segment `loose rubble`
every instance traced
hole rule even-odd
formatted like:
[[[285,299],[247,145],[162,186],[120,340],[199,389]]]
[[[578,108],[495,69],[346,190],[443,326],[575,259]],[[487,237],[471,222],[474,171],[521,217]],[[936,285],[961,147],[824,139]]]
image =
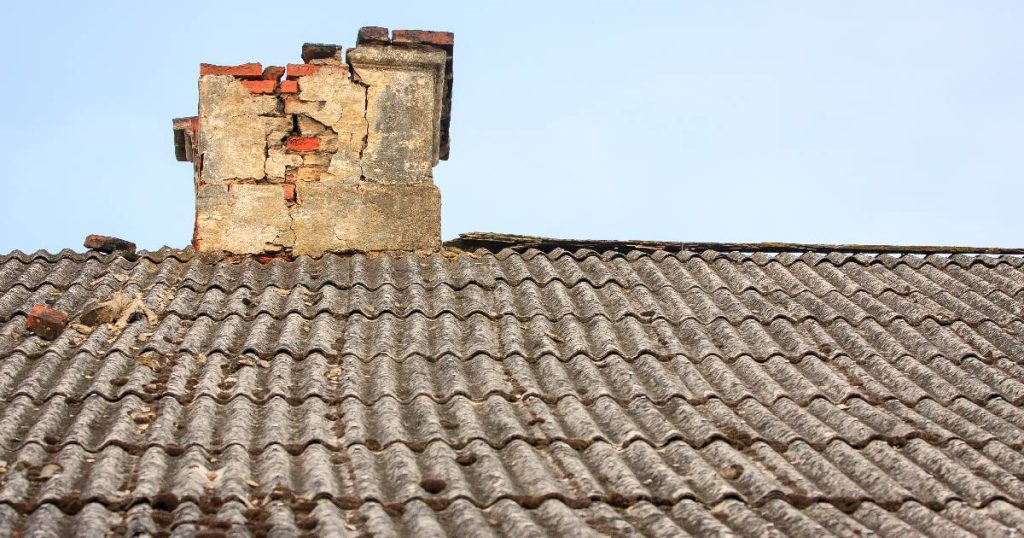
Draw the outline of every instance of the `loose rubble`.
[[[37,304],[32,307],[26,321],[26,329],[30,332],[47,340],[55,340],[63,331],[67,325],[68,321],[68,315],[61,311],[43,305]]]
[[[136,254],[137,247],[135,243],[120,238],[94,234],[89,234],[84,241],[84,247],[107,254],[120,253],[131,256]]]

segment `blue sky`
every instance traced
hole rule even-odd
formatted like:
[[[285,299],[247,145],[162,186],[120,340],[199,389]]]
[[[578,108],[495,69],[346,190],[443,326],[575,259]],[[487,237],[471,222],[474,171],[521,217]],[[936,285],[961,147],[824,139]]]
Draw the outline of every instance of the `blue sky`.
[[[196,114],[198,63],[297,62],[302,42],[353,44],[359,26],[448,30],[456,32],[452,157],[434,170],[443,194],[443,237],[469,231],[492,231],[578,238],[702,241],[775,241],[1023,246],[1021,204],[1024,182],[1024,2],[903,1],[653,2],[260,2],[237,2],[16,3],[5,8],[0,95],[7,108],[0,133],[0,162],[4,162],[0,251],[78,248],[87,233],[117,234],[148,248],[188,245],[194,219],[190,164],[174,161],[170,118]]]

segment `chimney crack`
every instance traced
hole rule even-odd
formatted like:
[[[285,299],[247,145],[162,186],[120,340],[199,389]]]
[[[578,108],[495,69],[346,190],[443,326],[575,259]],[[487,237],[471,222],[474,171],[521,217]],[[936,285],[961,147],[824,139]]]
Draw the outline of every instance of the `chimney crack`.
[[[295,218],[293,211],[299,204],[298,194],[296,188],[296,200],[294,204],[288,207],[286,211],[288,218],[288,227],[291,237],[290,245],[294,245],[297,241],[298,237],[296,233],[295,224]],[[291,246],[288,246],[284,248],[290,255]]]
[[[369,130],[368,110],[369,108],[369,94],[368,96],[369,85],[360,82],[364,89],[364,103],[363,120],[365,128],[364,134],[359,152],[359,158],[361,162],[368,146]]]
[[[352,82],[361,86],[364,91],[364,108],[363,112],[364,134],[361,146],[358,153],[358,164],[360,171],[360,181],[366,180],[365,171],[363,164],[364,153],[368,147],[368,142],[370,130],[370,126],[368,117],[369,103],[369,84],[363,82],[349,58],[346,58],[349,69],[349,75]]]

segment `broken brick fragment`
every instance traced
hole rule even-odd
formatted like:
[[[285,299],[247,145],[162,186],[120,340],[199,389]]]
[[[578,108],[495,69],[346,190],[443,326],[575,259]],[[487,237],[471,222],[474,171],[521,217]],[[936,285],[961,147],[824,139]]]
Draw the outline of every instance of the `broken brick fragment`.
[[[372,26],[367,26],[359,29],[357,37],[357,45],[372,44],[387,44],[390,42],[389,35],[389,31],[387,28]]]
[[[292,136],[287,139],[286,143],[286,147],[288,150],[300,152],[311,151],[317,150],[320,146],[320,142],[319,138],[313,137]]]
[[[283,75],[285,71],[285,68],[281,66],[268,66],[263,70],[262,77],[265,80],[279,80]]]
[[[37,304],[32,307],[26,321],[26,329],[31,332],[47,340],[53,341],[62,333],[68,322],[68,316],[63,312],[48,307],[44,305]]]
[[[299,90],[297,80],[285,80],[280,82],[280,94],[287,94],[298,93]]]
[[[281,252],[276,253],[256,254],[254,257],[257,262],[263,265],[267,265],[278,259],[284,261],[294,261],[294,257],[289,254]]]
[[[273,94],[276,88],[277,80],[244,80],[240,82],[252,93],[257,94]]]
[[[285,200],[289,202],[296,202],[296,189],[294,184],[286,183],[281,185],[283,190]]]
[[[114,237],[94,234],[90,234],[86,238],[83,245],[86,248],[108,254],[116,252],[121,252],[129,254],[134,254],[137,248],[135,243],[122,239]]]
[[[342,59],[341,55],[342,47],[334,44],[325,44],[305,43],[302,47],[301,57],[305,63],[342,63]]]
[[[433,46],[441,48],[451,48],[454,44],[454,34],[449,32],[414,30],[394,30],[392,38],[392,43],[397,44],[420,44]]]
[[[258,63],[249,63],[231,66],[227,66],[208,64],[204,63],[200,65],[200,75],[226,75],[241,78],[257,80],[262,78],[263,74],[262,64]]]
[[[314,64],[287,64],[287,78],[290,80],[294,80],[300,77],[311,75],[318,72],[321,66]]]

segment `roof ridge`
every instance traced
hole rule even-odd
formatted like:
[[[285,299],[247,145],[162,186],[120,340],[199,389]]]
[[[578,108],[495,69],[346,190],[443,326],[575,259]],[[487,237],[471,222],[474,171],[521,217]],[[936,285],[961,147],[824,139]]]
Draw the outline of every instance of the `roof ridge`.
[[[469,251],[481,249],[497,252],[504,249],[521,250],[534,249],[547,252],[557,249],[571,250],[587,249],[623,252],[636,251],[664,251],[669,252],[696,251],[784,253],[809,252],[827,253],[831,252],[888,254],[972,254],[1007,255],[1024,255],[1024,248],[956,246],[844,244],[773,242],[740,243],[724,242],[670,242],[643,240],[591,240],[563,239],[524,235],[483,232],[470,232],[459,235],[456,239],[444,242],[445,246]]]
[[[576,258],[581,251],[596,255],[648,255],[660,252],[671,254],[685,253],[698,254],[709,252],[728,256],[758,254],[849,255],[953,256],[957,255],[1000,256],[1024,257],[1024,247],[986,247],[964,246],[843,244],[776,242],[735,243],[731,242],[683,242],[640,240],[606,240],[564,239],[522,235],[484,232],[469,232],[444,242],[442,251],[425,256],[471,254],[480,250],[499,256],[513,253],[522,255],[539,254],[568,254]],[[196,252],[191,246],[177,248],[165,245],[155,250],[143,249],[128,257],[121,253],[106,254],[94,250],[78,251],[67,247],[53,252],[42,248],[29,252],[16,249],[4,254],[0,253],[0,261],[18,259],[26,263],[38,259],[45,259],[51,262],[68,258],[77,260],[96,259],[107,262],[124,259],[132,264],[142,258],[155,263],[171,258],[184,262],[197,258],[213,263],[224,261],[237,264],[250,259],[265,265],[279,259],[245,255],[234,255],[224,252]],[[425,253],[400,251],[389,252],[328,252],[318,256],[299,256],[281,261],[295,261],[300,258],[318,260],[330,256],[359,256],[371,258],[395,254],[423,257]]]

